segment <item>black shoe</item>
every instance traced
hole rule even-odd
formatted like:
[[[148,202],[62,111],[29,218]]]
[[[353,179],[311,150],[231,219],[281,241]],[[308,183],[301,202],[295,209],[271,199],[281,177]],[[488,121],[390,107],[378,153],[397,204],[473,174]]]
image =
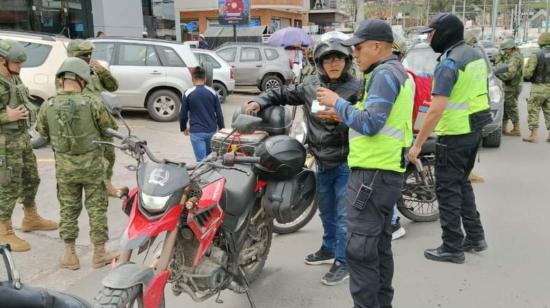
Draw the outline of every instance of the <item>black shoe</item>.
[[[321,247],[318,251],[312,254],[309,254],[305,259],[305,263],[309,265],[311,265],[332,264],[334,261],[334,254],[332,253],[327,252]]]
[[[338,261],[335,261],[331,267],[328,273],[327,273],[322,277],[321,282],[325,285],[329,286],[333,286],[338,284],[349,278],[349,272],[345,264],[342,263]]]
[[[424,252],[424,256],[428,259],[436,261],[445,262],[450,262],[454,263],[461,264],[465,262],[465,256],[463,252],[462,251],[458,252],[449,252],[445,251],[440,245],[440,247],[433,249],[426,249]]]
[[[406,233],[405,229],[401,226],[399,220],[400,220],[399,216],[396,221],[396,223],[391,225],[392,233],[392,240],[395,240],[404,236]]]
[[[462,250],[466,252],[472,252],[470,251],[480,252],[485,250],[489,247],[488,246],[487,242],[484,240],[474,241],[470,241],[465,239],[463,242],[462,246]]]

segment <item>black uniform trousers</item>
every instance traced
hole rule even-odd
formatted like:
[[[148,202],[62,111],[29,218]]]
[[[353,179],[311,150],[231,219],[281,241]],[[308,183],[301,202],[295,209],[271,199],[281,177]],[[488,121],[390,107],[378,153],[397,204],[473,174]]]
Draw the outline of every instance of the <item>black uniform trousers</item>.
[[[402,173],[380,170],[374,170],[352,169],[348,184],[347,200],[348,218],[348,232],[346,244],[346,253],[350,275],[350,289],[355,308],[390,308],[394,292],[391,285],[393,276],[394,266],[391,245],[392,236],[391,227],[391,220],[393,208],[401,194],[403,179]],[[363,189],[369,193],[359,193],[363,184],[371,189]]]
[[[477,241],[484,239],[484,232],[476,206],[474,192],[470,181],[468,177],[474,166],[476,157],[482,136],[480,130],[469,134],[449,136],[439,136],[436,148],[436,163],[435,167],[436,187],[436,193],[439,205],[440,219],[442,230],[443,250],[450,252],[462,251],[462,243],[464,239],[463,227],[466,233],[466,240]]]

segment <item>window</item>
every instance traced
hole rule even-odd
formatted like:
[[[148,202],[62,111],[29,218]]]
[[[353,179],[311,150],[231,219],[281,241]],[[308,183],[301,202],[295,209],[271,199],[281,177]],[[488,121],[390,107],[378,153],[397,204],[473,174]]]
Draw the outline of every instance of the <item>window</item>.
[[[153,47],[145,45],[122,44],[119,51],[118,58],[118,65],[139,66],[159,66],[160,63],[156,54]]]
[[[242,62],[246,62],[261,61],[260,51],[259,48],[243,47],[242,49],[241,47],[240,60]]]
[[[95,47],[92,53],[92,58],[105,61],[109,63],[111,63],[111,61],[115,45],[114,43],[100,43],[94,42]]]
[[[265,48],[267,49],[264,49],[264,52],[267,60],[272,60],[277,59],[279,55],[276,49],[269,48]]]
[[[42,65],[45,61],[49,54],[52,48],[51,46],[42,44],[23,42],[19,41],[24,47],[27,54],[27,59],[25,63],[24,61],[23,67],[36,67]]]
[[[211,56],[207,54],[198,53],[196,54],[198,58],[198,59],[201,64],[206,63],[210,63],[214,69],[219,68],[221,68],[221,64],[214,58]]]
[[[233,62],[235,61],[236,51],[236,47],[231,47],[233,48],[229,48],[223,49],[217,52],[218,55],[223,59],[228,62]]]
[[[163,46],[157,46],[157,50],[159,51],[159,54],[162,59],[163,63],[164,66],[177,67],[185,67],[186,65],[175,50],[169,47]]]

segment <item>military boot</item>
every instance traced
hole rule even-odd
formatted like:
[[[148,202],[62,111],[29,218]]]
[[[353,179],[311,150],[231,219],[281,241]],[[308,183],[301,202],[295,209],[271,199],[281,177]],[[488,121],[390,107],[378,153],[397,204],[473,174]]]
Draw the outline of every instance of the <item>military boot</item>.
[[[9,244],[13,252],[22,252],[30,250],[31,248],[30,244],[26,241],[16,236],[13,230],[11,221],[6,222],[0,222],[0,242],[3,243]]]
[[[508,136],[521,136],[521,134],[519,124],[515,124],[514,123],[513,128],[508,134]]]
[[[111,263],[113,259],[118,257],[119,253],[117,252],[106,252],[104,243],[103,245],[95,245],[94,247],[93,260],[93,268],[97,269],[105,266]]]
[[[508,135],[507,126],[508,121],[507,123],[507,121],[503,121],[502,126],[502,134],[504,135]]]
[[[39,230],[55,230],[58,228],[58,224],[52,220],[48,220],[43,218],[38,214],[36,206],[30,207],[24,207],[24,217],[22,222],[21,229],[23,232],[27,232]]]
[[[531,128],[531,133],[529,137],[528,138],[524,138],[522,139],[524,142],[537,143],[537,128],[533,128],[532,130]]]
[[[80,266],[79,260],[76,254],[75,244],[74,240],[73,242],[66,242],[65,245],[65,249],[64,247],[65,252],[63,257],[59,262],[59,267],[64,268],[72,270],[77,270],[81,267]]]
[[[108,194],[111,197],[117,198],[121,198],[129,194],[129,188],[125,186],[123,187],[117,188],[113,186],[111,180],[106,180],[105,183],[107,188]]]

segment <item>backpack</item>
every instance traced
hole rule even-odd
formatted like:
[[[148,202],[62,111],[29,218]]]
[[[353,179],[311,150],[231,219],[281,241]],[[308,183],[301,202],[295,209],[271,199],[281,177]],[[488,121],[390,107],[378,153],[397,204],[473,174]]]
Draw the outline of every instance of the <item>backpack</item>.
[[[427,113],[432,99],[432,76],[423,74],[417,74],[410,70],[406,70],[413,80],[415,91],[414,95],[413,118],[413,124],[414,132],[418,132],[420,130],[416,127],[420,128],[423,121],[425,115],[421,115],[420,119],[418,119],[419,112],[424,114]],[[417,120],[419,121],[417,124]]]

